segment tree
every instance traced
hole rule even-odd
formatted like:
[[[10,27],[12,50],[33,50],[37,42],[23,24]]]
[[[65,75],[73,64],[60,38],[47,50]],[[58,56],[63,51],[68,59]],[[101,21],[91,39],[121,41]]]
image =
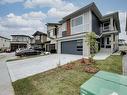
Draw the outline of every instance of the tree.
[[[96,40],[96,34],[94,32],[90,32],[88,33],[87,33],[85,37],[86,39],[87,45],[90,46],[90,54],[92,54],[92,55],[97,52],[98,52],[98,44]]]

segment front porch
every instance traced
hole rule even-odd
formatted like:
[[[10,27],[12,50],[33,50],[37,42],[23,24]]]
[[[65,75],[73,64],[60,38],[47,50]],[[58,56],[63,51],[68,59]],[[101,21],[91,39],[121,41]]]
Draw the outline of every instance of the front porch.
[[[102,49],[107,49],[111,51],[111,53],[112,53],[118,50],[118,35],[116,34],[109,34],[105,35],[102,35],[102,37],[100,37],[100,44],[99,48]]]

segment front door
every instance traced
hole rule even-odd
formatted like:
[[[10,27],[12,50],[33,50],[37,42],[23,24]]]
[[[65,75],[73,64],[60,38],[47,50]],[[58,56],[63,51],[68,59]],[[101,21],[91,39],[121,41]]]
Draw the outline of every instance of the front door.
[[[105,40],[103,36],[101,39],[101,48],[104,48],[105,46]]]
[[[106,48],[111,48],[111,44],[110,37],[111,36],[106,37]]]

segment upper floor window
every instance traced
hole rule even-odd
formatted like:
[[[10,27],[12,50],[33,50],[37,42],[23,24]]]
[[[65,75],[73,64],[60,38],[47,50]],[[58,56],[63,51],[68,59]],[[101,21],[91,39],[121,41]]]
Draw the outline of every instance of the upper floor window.
[[[108,22],[104,22],[103,25],[103,30],[109,30],[110,26],[110,23]]]
[[[73,19],[72,22],[72,27],[80,25],[83,23],[83,17],[81,16],[78,17]]]
[[[37,40],[40,40],[40,36],[36,35],[38,36],[35,36],[36,41]]]

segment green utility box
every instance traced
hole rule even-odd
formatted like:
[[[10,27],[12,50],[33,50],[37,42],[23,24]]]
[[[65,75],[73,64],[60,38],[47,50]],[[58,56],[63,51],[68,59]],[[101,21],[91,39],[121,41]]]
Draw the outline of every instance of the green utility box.
[[[82,85],[81,84],[80,91],[80,95],[127,95],[127,77],[125,76],[123,76],[116,74],[111,73],[107,72],[101,71],[96,74],[90,79],[85,83]]]

